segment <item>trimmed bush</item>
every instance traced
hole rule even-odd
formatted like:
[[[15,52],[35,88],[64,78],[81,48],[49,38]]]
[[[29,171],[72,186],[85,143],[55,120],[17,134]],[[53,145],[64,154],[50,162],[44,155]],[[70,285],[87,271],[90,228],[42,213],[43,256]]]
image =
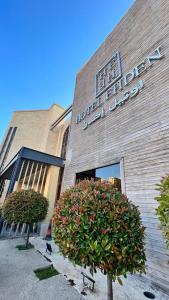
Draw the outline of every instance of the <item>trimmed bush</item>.
[[[74,263],[84,267],[89,266],[91,273],[95,272],[98,267],[103,273],[108,275],[109,283],[109,290],[112,285],[110,281],[118,280],[121,285],[122,283],[120,276],[126,277],[128,272],[132,274],[137,272],[141,273],[145,272],[145,263],[146,259],[144,245],[144,228],[141,223],[140,214],[137,207],[129,201],[127,197],[119,192],[110,182],[104,182],[84,180],[64,192],[61,196],[58,206],[56,207],[53,219],[53,230],[54,240],[58,245],[62,254],[70,259]],[[111,291],[109,291],[109,295],[108,299],[112,299]]]
[[[164,231],[164,235],[166,239],[167,246],[169,249],[169,174],[168,174],[164,177],[162,177],[160,184],[157,185],[157,190],[161,191],[160,192],[159,197],[158,195],[155,199],[159,202],[159,205],[157,209],[156,208],[156,212],[160,220]]]
[[[18,223],[24,223],[28,224],[29,228],[27,238],[26,244],[28,247],[30,230],[30,225],[38,222],[43,220],[46,216],[49,204],[47,199],[41,194],[32,190],[23,190],[17,192],[17,191],[10,194],[6,199],[3,205],[3,216],[5,221],[10,224],[11,223],[17,224]]]

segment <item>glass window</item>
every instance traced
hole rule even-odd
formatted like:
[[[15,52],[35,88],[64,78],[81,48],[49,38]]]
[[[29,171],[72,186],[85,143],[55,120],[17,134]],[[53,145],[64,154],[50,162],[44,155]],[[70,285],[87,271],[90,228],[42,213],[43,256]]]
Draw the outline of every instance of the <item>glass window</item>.
[[[67,127],[67,129],[65,131],[63,138],[62,146],[61,155],[62,158],[66,159],[66,153],[68,145],[69,135],[69,129],[71,128]]]
[[[0,159],[1,159],[6,147],[9,140],[10,134],[11,136],[11,132],[13,128],[14,127],[10,127],[8,131],[4,142],[0,152]]]
[[[1,164],[0,169],[3,169],[3,167],[5,163],[9,152],[14,138],[16,133],[17,127],[10,127],[9,131],[6,138],[3,148],[1,152],[1,157],[3,153],[3,151],[5,151],[4,154]]]
[[[117,187],[120,191],[121,189],[121,180],[120,167],[120,163],[116,163],[116,164],[111,165],[95,169],[82,172],[76,174],[76,182],[85,179],[89,179],[89,180],[93,178],[94,180],[98,180],[102,181],[106,180],[113,183],[115,187]]]
[[[96,178],[99,178],[103,180],[107,180],[109,181],[113,179],[111,178],[119,178],[120,180],[120,163],[116,163],[118,164],[115,164],[104,167],[96,169]]]

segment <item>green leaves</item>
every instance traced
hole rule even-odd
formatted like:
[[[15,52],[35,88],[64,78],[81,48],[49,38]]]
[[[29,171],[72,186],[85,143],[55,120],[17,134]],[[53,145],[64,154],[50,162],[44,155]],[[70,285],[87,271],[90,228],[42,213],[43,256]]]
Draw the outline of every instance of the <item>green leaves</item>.
[[[14,222],[15,224],[20,223],[27,223],[32,224],[43,220],[46,216],[48,208],[48,200],[41,194],[32,190],[21,190],[23,191],[15,192],[11,193],[6,199],[3,205],[3,216],[6,221],[6,222],[10,223]]]
[[[162,177],[160,184],[157,185],[157,190],[161,191],[160,192],[159,197],[158,195],[155,199],[159,202],[159,206],[156,210],[156,212],[160,220],[163,227],[164,233],[164,235],[166,239],[167,246],[169,249],[169,175],[164,176],[166,177]]]
[[[107,245],[109,241],[108,239],[104,238],[103,237],[101,244],[104,250]]]
[[[97,249],[97,239],[96,241],[92,242],[94,241],[90,242],[90,244],[89,245],[91,250],[94,251]]]
[[[106,251],[110,250],[111,248],[111,243],[108,243],[104,249]]]
[[[145,269],[145,261],[146,261],[144,245],[144,228],[141,223],[140,214],[137,207],[130,202],[125,195],[123,195],[109,182],[97,182],[85,180],[80,182],[63,193],[56,208],[53,219],[53,232],[54,238],[64,256],[66,256],[73,262],[81,266],[89,266],[93,273],[96,268],[100,268],[104,274],[108,273],[114,281],[117,279],[121,285],[122,282],[119,276],[125,276],[129,272],[132,274],[136,272],[142,273]]]

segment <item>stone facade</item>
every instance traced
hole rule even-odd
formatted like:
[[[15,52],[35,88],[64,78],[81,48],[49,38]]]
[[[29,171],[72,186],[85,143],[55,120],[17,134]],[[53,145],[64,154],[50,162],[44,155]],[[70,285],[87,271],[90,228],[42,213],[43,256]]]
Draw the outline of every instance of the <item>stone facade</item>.
[[[157,194],[156,185],[169,170],[169,103],[168,99],[169,91],[169,24],[168,20],[169,12],[168,0],[137,0],[132,7],[96,52],[78,73],[76,81],[70,139],[62,190],[75,183],[76,173],[120,162],[121,166],[122,189],[133,202],[138,205],[141,212],[143,223],[146,227],[146,250],[148,267],[146,276],[154,283],[169,294],[169,275],[168,254],[155,211],[158,203],[153,199]],[[106,86],[109,79],[105,78],[108,72],[104,67],[118,50],[121,57],[122,78],[122,91],[119,82],[114,87],[114,95]],[[99,77],[100,91],[104,87],[106,88],[100,96],[96,98],[96,73]],[[103,69],[103,74],[98,73]],[[127,81],[131,81],[127,86]]]

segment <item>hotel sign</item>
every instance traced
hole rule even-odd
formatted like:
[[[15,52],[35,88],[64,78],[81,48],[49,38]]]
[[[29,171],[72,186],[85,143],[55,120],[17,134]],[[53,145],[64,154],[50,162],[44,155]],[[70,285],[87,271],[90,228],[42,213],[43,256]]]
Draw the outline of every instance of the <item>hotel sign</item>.
[[[116,52],[113,56],[108,62],[96,75],[96,97],[100,96],[103,92],[120,78],[122,74],[121,71],[120,53],[118,52]]]
[[[154,62],[160,60],[165,56],[161,54],[161,49],[162,48],[158,47],[153,54],[148,55],[146,58],[127,73],[122,76],[120,58],[119,52],[116,52],[110,60],[105,65],[101,70],[97,72],[96,77],[96,97],[94,101],[79,114],[77,115],[76,120],[77,125],[82,122],[82,129],[84,130],[86,129],[100,118],[104,118],[107,114],[113,111],[119,107],[123,105],[129,100],[137,96],[144,86],[144,81],[140,79],[141,75],[149,70],[150,70]],[[139,78],[138,82],[130,88],[127,87],[134,81],[132,80]],[[110,103],[109,108],[105,111],[104,105],[108,100]],[[125,90],[122,95],[120,99],[117,98],[119,92]],[[86,117],[92,115],[91,119],[87,120],[86,121]],[[100,111],[93,115],[94,112],[99,109],[100,107]]]

